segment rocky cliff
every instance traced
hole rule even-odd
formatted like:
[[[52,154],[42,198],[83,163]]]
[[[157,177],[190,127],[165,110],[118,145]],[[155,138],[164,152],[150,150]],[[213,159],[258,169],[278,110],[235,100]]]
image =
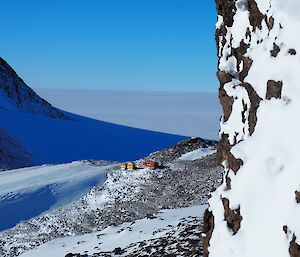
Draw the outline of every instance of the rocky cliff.
[[[203,235],[203,241],[205,248],[205,256],[216,257],[268,257],[300,257],[300,223],[298,219],[300,212],[300,190],[299,125],[298,112],[300,108],[300,94],[299,77],[300,63],[299,59],[300,47],[300,2],[292,0],[216,0],[218,15],[216,34],[219,61],[218,66],[218,78],[220,82],[219,96],[224,112],[221,122],[220,141],[218,153],[218,162],[224,166],[224,183],[213,193],[209,202],[210,206],[205,215],[205,223]]]
[[[40,97],[29,87],[25,83],[17,74],[7,62],[0,57],[0,109],[4,109],[17,108],[22,110],[28,112],[35,114],[39,114],[54,118],[65,118],[64,113],[54,107],[46,101]]]

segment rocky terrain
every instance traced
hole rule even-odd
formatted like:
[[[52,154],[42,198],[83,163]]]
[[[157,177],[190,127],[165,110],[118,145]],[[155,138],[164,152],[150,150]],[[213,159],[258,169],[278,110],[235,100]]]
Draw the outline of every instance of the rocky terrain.
[[[210,193],[221,183],[222,172],[216,161],[216,154],[192,161],[179,161],[177,156],[195,149],[192,145],[191,148],[175,151],[171,157],[168,153],[168,160],[174,159],[160,169],[152,170],[146,169],[131,171],[112,170],[103,186],[94,188],[83,198],[67,206],[55,210],[47,214],[22,223],[11,229],[0,234],[0,251],[3,257],[11,257],[16,256],[49,241],[62,236],[74,236],[99,231],[112,224],[121,224],[125,222],[131,222],[146,217],[150,217],[160,210],[206,204]],[[170,231],[170,237],[143,243],[142,251],[155,250],[164,251],[160,245],[170,245],[168,252],[176,252],[177,245],[186,245],[186,250],[195,251],[195,255],[183,255],[187,256],[201,256],[200,246],[195,244],[200,240],[199,233],[202,222],[201,218],[194,218],[187,222],[179,225],[174,231]],[[192,235],[197,238],[192,240],[185,237],[185,232]],[[194,144],[195,139],[180,144]],[[168,151],[163,151],[155,154],[162,156]],[[113,256],[113,253],[105,253],[105,256]],[[154,256],[160,256],[158,251]],[[131,256],[139,256],[136,249],[136,255]],[[191,249],[188,245],[194,245]]]
[[[164,233],[164,235],[154,239],[145,240],[133,243],[128,246],[123,248],[117,247],[112,251],[97,251],[97,249],[101,248],[101,244],[95,247],[95,253],[91,255],[89,254],[69,253],[64,256],[67,257],[105,257],[120,256],[141,257],[154,256],[158,257],[162,256],[175,257],[198,257],[203,255],[202,247],[200,237],[201,239],[202,218],[198,216],[191,216],[180,219],[180,222],[175,226],[169,225],[167,229],[160,229],[153,232],[154,237],[158,234]],[[154,214],[150,219],[159,219]],[[131,230],[131,226],[128,226],[127,229]],[[101,238],[102,234],[98,234],[98,237]]]

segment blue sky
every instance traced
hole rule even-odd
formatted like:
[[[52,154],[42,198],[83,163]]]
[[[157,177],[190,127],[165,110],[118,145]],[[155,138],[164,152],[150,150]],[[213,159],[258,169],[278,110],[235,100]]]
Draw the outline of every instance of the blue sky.
[[[42,0],[10,0],[1,2],[1,38],[0,42],[1,56],[9,62],[29,85],[34,88],[74,88],[124,90],[200,91],[205,92],[216,92],[218,87],[216,76],[216,49],[214,39],[214,31],[216,16],[214,1],[210,0]]]

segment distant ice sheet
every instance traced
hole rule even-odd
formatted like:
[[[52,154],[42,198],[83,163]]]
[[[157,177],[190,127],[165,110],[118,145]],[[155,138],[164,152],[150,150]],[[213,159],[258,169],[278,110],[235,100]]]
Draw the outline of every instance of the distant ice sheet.
[[[123,125],[150,130],[188,136],[198,136],[209,139],[218,139],[219,119],[221,115],[221,111],[217,94],[209,93],[192,93],[170,92],[153,92],[131,91],[113,91],[91,90],[74,90],[52,89],[36,89],[37,93],[57,107],[70,112],[96,119]]]

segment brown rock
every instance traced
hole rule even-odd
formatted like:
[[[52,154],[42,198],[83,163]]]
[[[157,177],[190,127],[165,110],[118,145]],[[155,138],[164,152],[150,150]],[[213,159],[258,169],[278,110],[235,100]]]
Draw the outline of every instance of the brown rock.
[[[230,143],[229,144],[228,134],[223,134],[222,133],[220,142],[218,146],[217,156],[217,160],[220,165],[221,165],[223,161],[227,160],[228,161],[228,165],[230,169],[237,173],[237,172],[243,164],[242,160],[240,159],[236,159],[230,151],[232,147]]]
[[[262,27],[262,22],[265,18],[265,17],[259,10],[257,4],[254,0],[248,0],[249,8],[249,17],[250,23],[253,27],[253,31],[257,30],[255,29],[257,28],[261,29]]]
[[[244,57],[242,58],[243,64],[243,69],[240,73],[239,77],[240,81],[242,81],[243,83],[244,79],[248,76],[248,74],[253,62],[249,57]]]
[[[297,236],[293,235],[293,240],[290,242],[289,251],[291,257],[300,257],[300,247],[296,242],[296,237]]]
[[[230,190],[231,188],[231,180],[229,176],[228,177],[228,173],[225,178],[226,180],[226,184],[227,190]]]
[[[281,49],[280,48],[276,43],[273,43],[273,48],[270,52],[271,56],[276,58]]]
[[[269,100],[273,98],[280,99],[281,97],[282,92],[282,88],[283,84],[282,81],[278,81],[270,80],[267,83],[267,88],[266,99]]]
[[[219,98],[223,109],[223,113],[224,121],[226,122],[229,118],[232,112],[232,108],[234,100],[233,97],[228,96],[226,92],[222,86],[219,91]]]
[[[214,230],[214,217],[212,213],[207,208],[204,214],[203,220],[203,224],[202,233],[201,239],[203,247],[203,257],[208,257],[209,255],[208,249],[209,245],[209,242],[211,238],[213,230]]]
[[[295,192],[295,198],[297,203],[300,203],[300,192],[296,191]]]
[[[253,61],[248,57],[243,56],[247,53],[247,49],[249,48],[249,44],[244,43],[243,39],[240,43],[240,45],[238,48],[234,48],[232,51],[233,56],[236,58],[237,62],[237,70],[239,73],[239,77],[240,81],[244,81],[244,80],[247,76],[250,69]],[[241,72],[240,68],[240,65],[243,61],[243,69]]]
[[[215,0],[217,8],[217,11],[219,15],[223,16],[224,20],[224,24],[229,27],[232,27],[233,23],[233,18],[236,12],[236,9],[235,0]]]
[[[226,71],[218,71],[217,74],[217,76],[221,84],[224,85],[229,82],[231,82],[233,78],[230,74],[225,72]]]
[[[266,16],[265,19],[266,23],[268,27],[269,31],[273,29],[274,25],[274,19],[271,15],[271,17],[269,17],[269,20]]]
[[[233,231],[233,234],[236,234],[240,228],[241,222],[243,218],[242,217],[240,213],[240,208],[233,210],[229,208],[230,203],[228,199],[224,198],[222,198],[222,202],[224,207],[225,212],[224,213],[224,217],[227,222],[227,226]]]
[[[296,55],[297,53],[295,49],[289,49],[288,52],[290,55]]]
[[[285,233],[286,235],[288,232],[288,228],[285,224],[285,226],[283,226],[283,230]]]
[[[251,105],[250,107],[248,120],[249,126],[249,132],[251,136],[254,133],[257,121],[257,110],[262,100],[258,95],[251,85],[248,83],[243,83],[242,85],[244,86],[247,91],[250,101]]]

